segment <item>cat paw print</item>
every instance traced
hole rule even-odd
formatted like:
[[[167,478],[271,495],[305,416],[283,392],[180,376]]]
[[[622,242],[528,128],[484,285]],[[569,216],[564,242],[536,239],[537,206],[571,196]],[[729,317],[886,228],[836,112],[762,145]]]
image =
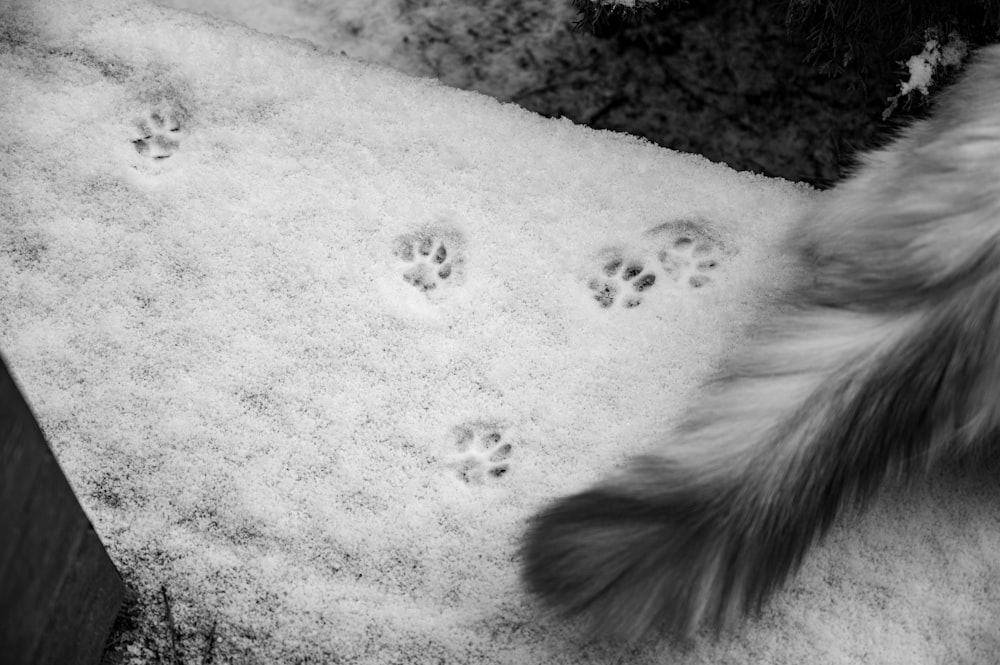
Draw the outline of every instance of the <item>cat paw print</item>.
[[[656,274],[647,269],[645,260],[627,259],[617,250],[606,251],[600,270],[600,275],[588,281],[588,288],[594,292],[593,298],[605,309],[614,305],[617,300],[623,307],[630,308],[638,306],[642,301],[641,295],[656,283]]]
[[[145,118],[135,122],[137,137],[131,141],[137,153],[154,160],[163,160],[169,158],[179,149],[182,126],[180,114],[170,109],[152,110]]]
[[[507,439],[502,427],[490,423],[478,422],[456,428],[454,435],[456,453],[448,465],[456,474],[458,479],[468,484],[481,485],[496,481],[507,476],[510,470],[510,459],[513,454],[513,446]]]
[[[447,284],[459,281],[463,261],[460,254],[461,237],[453,232],[438,232],[429,231],[403,235],[396,239],[393,253],[402,264],[402,278],[421,292],[429,292]]]
[[[664,274],[675,282],[694,288],[702,288],[712,283],[719,269],[735,252],[721,240],[720,236],[703,223],[685,220],[665,223],[651,230],[647,233],[660,241],[660,248],[657,252],[656,256]]]

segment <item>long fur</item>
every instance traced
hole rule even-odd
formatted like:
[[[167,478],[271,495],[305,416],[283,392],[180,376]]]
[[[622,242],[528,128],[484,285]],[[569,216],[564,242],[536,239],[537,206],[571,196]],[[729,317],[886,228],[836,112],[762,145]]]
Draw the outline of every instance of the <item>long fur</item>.
[[[796,570],[807,551],[846,506],[863,505],[889,477],[913,479],[939,461],[994,442],[1000,426],[1000,46],[983,49],[960,81],[939,100],[934,117],[916,124],[885,149],[867,156],[857,175],[829,193],[797,225],[788,242],[801,263],[799,280],[782,303],[781,314],[756,329],[745,347],[733,355],[672,432],[650,454],[632,460],[622,472],[581,493],[554,502],[531,519],[523,546],[523,578],[529,590],[566,615],[584,614],[596,634],[637,640],[660,628],[686,637],[703,625],[720,630],[761,605]]]

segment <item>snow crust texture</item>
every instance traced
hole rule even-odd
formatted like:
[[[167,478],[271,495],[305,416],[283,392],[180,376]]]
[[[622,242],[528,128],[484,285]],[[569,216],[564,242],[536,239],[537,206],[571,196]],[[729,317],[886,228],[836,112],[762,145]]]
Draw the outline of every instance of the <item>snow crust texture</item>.
[[[727,349],[789,277],[779,238],[815,194],[790,183],[759,178],[619,135],[593,131],[314,49],[305,44],[137,2],[0,1],[0,345],[62,465],[120,569],[148,602],[147,620],[166,588],[186,658],[195,659],[206,635],[215,635],[214,663],[568,663],[967,662],[998,651],[991,619],[1000,605],[996,491],[991,483],[943,476],[929,491],[889,496],[872,514],[837,528],[787,591],[738,633],[682,645],[659,641],[624,655],[619,645],[593,644],[573,625],[543,616],[518,585],[517,542],[527,516],[555,496],[579,489],[657,440]],[[155,657],[155,635],[132,646],[136,663]]]

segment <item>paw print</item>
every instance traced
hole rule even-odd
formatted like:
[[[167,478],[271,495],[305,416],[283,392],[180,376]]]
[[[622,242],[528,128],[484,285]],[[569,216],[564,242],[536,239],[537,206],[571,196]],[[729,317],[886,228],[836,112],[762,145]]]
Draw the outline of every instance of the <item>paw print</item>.
[[[12,232],[0,245],[0,254],[5,254],[9,256],[16,267],[22,270],[36,268],[40,265],[46,254],[47,250],[46,242],[39,237],[33,237],[24,233]]]
[[[602,275],[588,281],[588,288],[594,292],[594,299],[604,308],[610,308],[618,298],[623,306],[629,308],[636,307],[642,302],[640,294],[652,287],[656,280],[656,274],[646,269],[643,261],[631,259],[627,260],[617,251],[612,250],[605,259],[601,269]]]
[[[132,141],[134,147],[138,154],[157,160],[168,159],[179,149],[181,128],[180,115],[170,110],[155,110],[150,112],[146,118],[136,122],[135,126],[139,137]]]
[[[403,264],[403,279],[422,292],[429,292],[450,281],[455,282],[463,261],[458,255],[459,238],[457,234],[422,232],[402,236],[396,240],[394,254]]]
[[[663,243],[657,254],[657,258],[665,274],[676,282],[695,288],[700,288],[712,283],[715,271],[724,263],[724,257],[734,254],[705,224],[683,220],[661,225],[651,230],[648,234],[663,238]]]
[[[510,459],[513,453],[513,446],[505,439],[503,429],[495,424],[479,422],[456,428],[454,435],[457,452],[447,466],[455,471],[458,478],[468,484],[482,485],[505,477],[510,471]]]

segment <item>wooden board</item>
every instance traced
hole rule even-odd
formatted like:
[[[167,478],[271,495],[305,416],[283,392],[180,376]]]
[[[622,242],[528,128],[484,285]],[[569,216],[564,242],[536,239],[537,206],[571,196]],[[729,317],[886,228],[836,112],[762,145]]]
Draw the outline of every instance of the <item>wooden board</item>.
[[[125,586],[63,474],[36,421],[5,365],[0,359],[0,660],[5,665],[80,665],[98,663],[109,630],[122,600]]]

